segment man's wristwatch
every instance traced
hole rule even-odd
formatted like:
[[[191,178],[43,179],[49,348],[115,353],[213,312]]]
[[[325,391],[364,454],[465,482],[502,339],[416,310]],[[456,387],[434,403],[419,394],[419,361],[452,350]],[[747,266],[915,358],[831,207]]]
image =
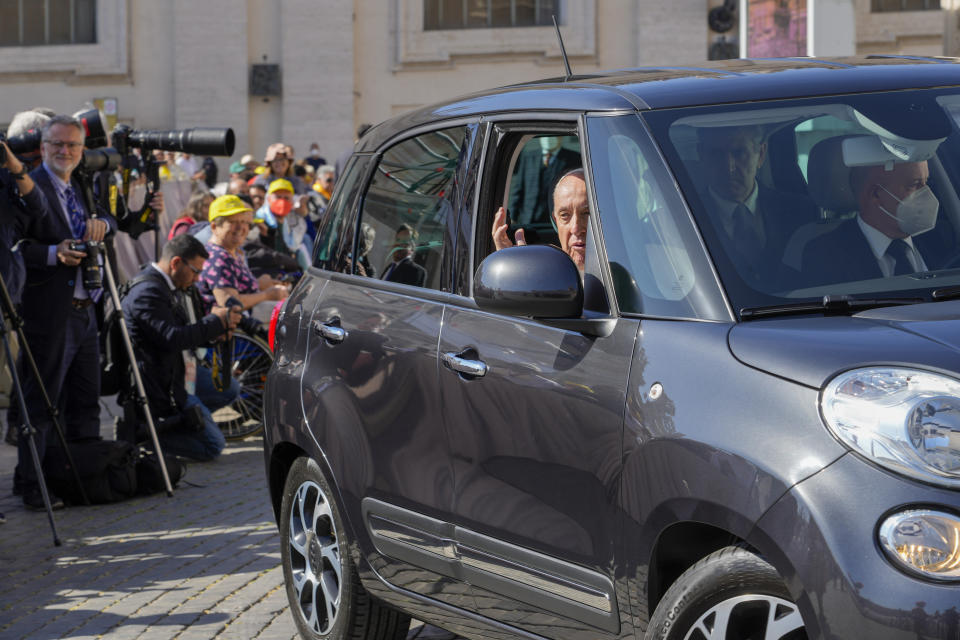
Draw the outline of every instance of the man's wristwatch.
[[[26,165],[22,165],[21,172],[13,172],[12,170],[8,170],[13,177],[17,180],[23,179],[28,173],[28,169]]]

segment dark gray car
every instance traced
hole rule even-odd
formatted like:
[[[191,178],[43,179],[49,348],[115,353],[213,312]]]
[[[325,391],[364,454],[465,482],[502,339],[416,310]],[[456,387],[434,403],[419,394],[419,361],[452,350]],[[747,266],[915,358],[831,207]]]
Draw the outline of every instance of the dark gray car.
[[[627,70],[497,89],[401,116],[373,128],[357,145],[317,235],[313,264],[275,320],[275,359],[265,390],[265,459],[292,613],[304,638],[403,638],[409,615],[473,638],[960,638],[960,66],[947,59],[734,60],[706,68]]]

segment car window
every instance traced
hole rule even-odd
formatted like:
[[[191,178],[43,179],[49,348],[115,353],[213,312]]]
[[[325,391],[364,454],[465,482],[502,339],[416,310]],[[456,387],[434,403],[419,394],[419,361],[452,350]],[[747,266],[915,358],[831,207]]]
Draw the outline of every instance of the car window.
[[[507,206],[512,228],[523,228],[527,242],[531,244],[551,244],[559,246],[557,231],[551,219],[553,208],[553,190],[559,178],[571,170],[582,167],[579,138],[573,135],[534,134],[522,137],[515,156],[509,183]]]
[[[440,289],[444,253],[451,250],[444,240],[448,219],[453,214],[454,178],[458,160],[464,152],[467,127],[455,127],[426,133],[404,140],[383,152],[363,201],[360,219],[360,258],[357,262],[356,273],[405,285]]]
[[[935,288],[960,285],[960,198],[959,95],[955,89],[928,89],[647,112],[644,116],[678,179],[735,308],[773,307],[787,301],[822,300],[824,296],[925,296]]]
[[[319,268],[336,271],[342,271],[349,268],[349,253],[352,249],[352,233],[348,232],[350,222],[354,219],[350,211],[362,182],[362,178],[369,161],[370,156],[353,156],[345,167],[343,176],[338,182],[330,204],[324,217],[324,221],[316,236],[313,265]]]
[[[617,301],[622,312],[667,317],[707,319],[729,319],[722,297],[688,215],[668,173],[637,116],[588,118],[587,127],[593,182],[603,227],[604,242]]]

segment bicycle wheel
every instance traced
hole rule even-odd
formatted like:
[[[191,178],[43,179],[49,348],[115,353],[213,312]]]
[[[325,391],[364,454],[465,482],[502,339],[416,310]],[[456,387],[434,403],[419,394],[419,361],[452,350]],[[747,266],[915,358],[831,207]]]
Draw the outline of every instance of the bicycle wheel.
[[[237,331],[234,335],[234,347],[231,374],[240,383],[240,393],[236,400],[226,407],[214,412],[213,417],[228,440],[239,439],[259,433],[263,427],[263,392],[267,374],[273,362],[273,354],[266,342],[260,338]]]

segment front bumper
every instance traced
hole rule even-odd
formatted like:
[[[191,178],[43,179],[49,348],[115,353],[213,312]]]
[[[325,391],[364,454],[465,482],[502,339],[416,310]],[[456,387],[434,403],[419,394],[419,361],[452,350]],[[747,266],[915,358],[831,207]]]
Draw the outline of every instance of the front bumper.
[[[916,638],[957,639],[960,627],[960,583],[943,583],[907,575],[890,563],[879,546],[876,531],[883,518],[898,510],[923,506],[960,513],[960,492],[921,484],[883,470],[850,453],[789,491],[759,520],[749,539],[782,574],[802,611],[810,638],[869,638],[877,640]]]

